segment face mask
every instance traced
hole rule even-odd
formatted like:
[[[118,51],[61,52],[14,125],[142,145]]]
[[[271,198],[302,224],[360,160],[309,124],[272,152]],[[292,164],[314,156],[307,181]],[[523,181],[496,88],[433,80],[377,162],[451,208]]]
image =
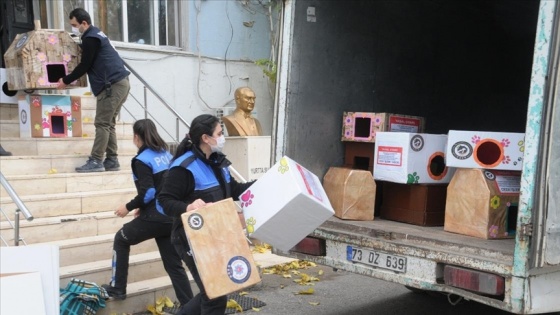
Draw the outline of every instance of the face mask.
[[[214,145],[210,144],[211,150],[213,152],[221,152],[225,144],[226,140],[224,135],[222,135],[216,139],[217,143]]]
[[[81,31],[80,33],[79,28],[73,27],[72,28],[72,33],[77,36],[80,36],[81,35]]]

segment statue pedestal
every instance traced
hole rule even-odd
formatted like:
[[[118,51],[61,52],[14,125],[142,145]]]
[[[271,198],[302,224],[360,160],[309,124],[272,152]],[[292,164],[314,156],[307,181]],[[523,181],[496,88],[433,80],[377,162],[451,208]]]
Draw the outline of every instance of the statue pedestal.
[[[271,136],[240,136],[238,137],[226,137],[226,141],[223,152],[232,163],[233,168],[247,181],[255,180],[261,177],[270,167],[270,160],[271,140]]]

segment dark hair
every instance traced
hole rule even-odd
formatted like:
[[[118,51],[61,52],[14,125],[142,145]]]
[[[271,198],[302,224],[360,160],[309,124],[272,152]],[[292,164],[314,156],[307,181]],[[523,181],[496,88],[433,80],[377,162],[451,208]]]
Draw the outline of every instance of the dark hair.
[[[192,149],[193,145],[199,148],[201,139],[204,134],[212,136],[215,130],[219,123],[219,119],[215,116],[208,114],[204,114],[198,116],[194,118],[191,124],[189,132],[178,146],[174,155],[173,160],[174,160],[182,155],[186,152]]]
[[[135,122],[133,126],[133,130],[134,134],[138,136],[143,141],[144,145],[153,150],[158,152],[163,151],[168,149],[168,145],[160,136],[157,131],[155,124],[149,119],[142,119]]]
[[[78,23],[80,24],[84,21],[86,21],[89,25],[93,24],[91,22],[91,18],[88,12],[82,8],[75,8],[75,9],[71,11],[69,15],[69,19],[75,18]]]

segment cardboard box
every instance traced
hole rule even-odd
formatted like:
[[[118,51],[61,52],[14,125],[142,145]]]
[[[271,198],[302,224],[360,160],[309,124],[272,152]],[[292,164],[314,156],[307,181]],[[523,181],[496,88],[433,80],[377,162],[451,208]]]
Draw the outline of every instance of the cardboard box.
[[[345,152],[344,161],[344,167],[355,169],[368,170],[373,174],[373,168],[375,147],[375,143],[359,142],[344,142],[344,148]]]
[[[444,230],[450,232],[487,239],[502,238],[511,238],[515,236],[517,217],[517,208],[519,199],[521,172],[517,171],[488,170],[476,169],[458,169],[448,187],[447,194]]]
[[[373,220],[376,200],[376,184],[371,173],[364,170],[355,170],[347,168],[331,167],[325,175],[323,179],[324,188],[327,195],[337,217],[342,219],[357,220]]]
[[[335,213],[318,177],[302,166],[289,158],[285,156],[240,196],[241,204],[246,222],[248,232],[251,236],[267,243],[283,251],[287,251],[303,239],[315,229]]]
[[[393,132],[379,132],[377,135],[377,141],[375,146],[374,179],[399,183],[413,184],[424,183],[449,183],[455,170],[446,166],[445,161],[445,146],[447,142],[447,135],[422,134]]]
[[[440,226],[444,224],[447,184],[417,184],[411,185],[389,182],[385,182],[383,192],[383,200],[381,208],[381,218],[396,221],[425,226]]]
[[[424,132],[424,117],[387,113],[353,112],[343,112],[342,141],[367,142],[376,142],[376,133],[383,131],[420,133]]]
[[[472,131],[460,131],[450,130],[448,136],[448,140],[446,156],[446,162],[449,167],[490,169],[511,170],[522,170],[523,155],[524,147],[524,133],[506,133],[494,132]]]
[[[46,95],[34,94],[32,95],[22,95],[18,102],[20,133],[20,138],[64,137],[82,137],[82,125],[81,108],[82,96],[60,95]]]
[[[17,34],[13,41],[4,55],[6,67],[8,86],[10,90],[33,90],[56,89],[58,80],[72,72],[80,62],[81,58],[81,50],[79,46],[65,30],[41,29],[25,33]],[[87,79],[85,75],[73,82],[66,88],[81,87],[87,87]]]
[[[258,136],[242,137],[238,137],[226,137],[226,141],[223,152],[232,163],[232,165],[235,169],[246,181],[250,181],[258,179],[268,171],[270,167],[270,158],[271,136]]]
[[[253,285],[261,281],[260,276],[237,213],[237,207],[231,198],[229,198],[196,210],[184,213],[181,217],[190,246],[193,252],[193,256],[207,295],[211,299],[231,293]]]

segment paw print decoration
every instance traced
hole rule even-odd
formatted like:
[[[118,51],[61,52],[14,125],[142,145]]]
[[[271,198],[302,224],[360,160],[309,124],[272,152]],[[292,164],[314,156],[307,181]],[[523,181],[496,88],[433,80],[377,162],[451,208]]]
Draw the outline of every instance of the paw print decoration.
[[[247,207],[252,204],[252,200],[254,197],[254,196],[251,191],[252,190],[248,190],[240,197],[241,201],[241,207],[243,208]]]

